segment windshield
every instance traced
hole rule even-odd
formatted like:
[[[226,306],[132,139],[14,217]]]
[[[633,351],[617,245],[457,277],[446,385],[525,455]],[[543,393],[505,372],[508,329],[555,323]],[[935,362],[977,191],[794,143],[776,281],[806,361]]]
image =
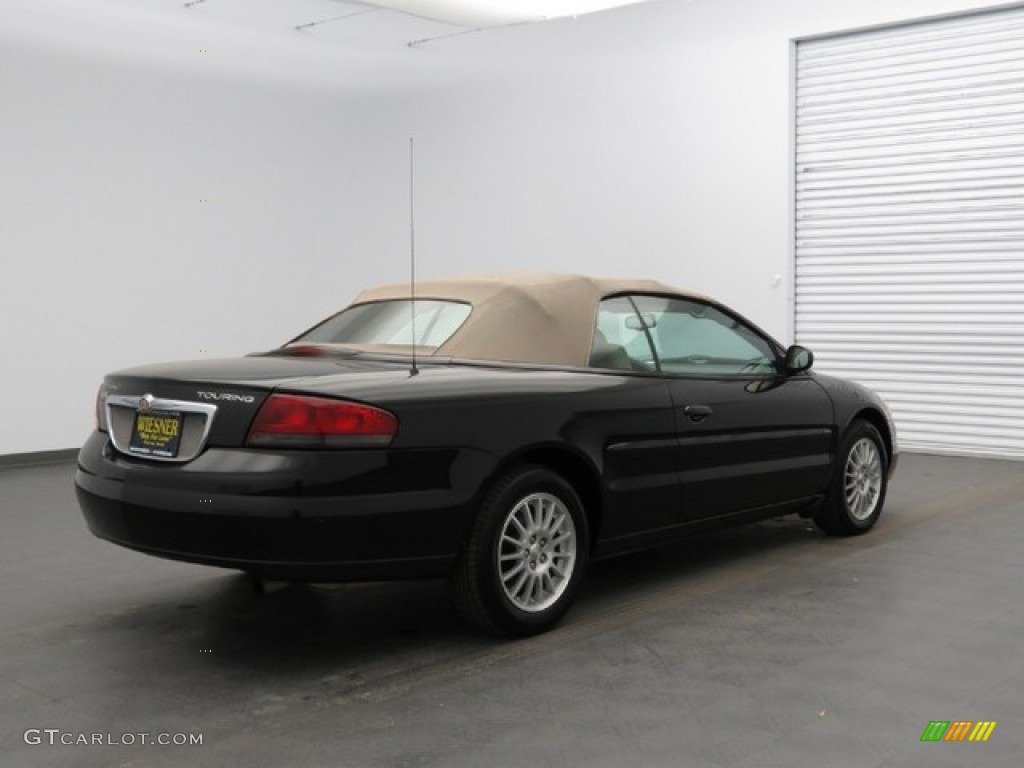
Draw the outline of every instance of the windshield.
[[[402,299],[373,302],[351,306],[297,338],[292,342],[370,345],[391,345],[439,347],[453,335],[468,317],[472,309],[469,304],[451,301]]]

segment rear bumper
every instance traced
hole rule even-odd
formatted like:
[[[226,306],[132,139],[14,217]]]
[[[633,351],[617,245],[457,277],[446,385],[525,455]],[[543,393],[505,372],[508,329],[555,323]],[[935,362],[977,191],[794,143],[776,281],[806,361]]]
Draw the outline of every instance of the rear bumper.
[[[482,453],[455,451],[272,451],[209,448],[193,462],[175,467],[117,455],[102,433],[94,433],[81,450],[75,483],[78,500],[90,530],[99,537],[125,547],[161,557],[249,571],[267,578],[301,581],[337,581],[442,576],[450,571],[469,527],[475,496],[492,463]]]

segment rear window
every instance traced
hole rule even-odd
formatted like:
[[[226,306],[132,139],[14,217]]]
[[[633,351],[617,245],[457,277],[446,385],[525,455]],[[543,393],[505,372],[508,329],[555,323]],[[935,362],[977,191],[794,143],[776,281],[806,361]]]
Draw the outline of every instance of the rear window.
[[[463,324],[471,312],[471,305],[459,302],[438,300],[414,300],[405,299],[374,302],[349,307],[297,338],[295,342],[369,345],[392,345],[438,347],[445,343]]]

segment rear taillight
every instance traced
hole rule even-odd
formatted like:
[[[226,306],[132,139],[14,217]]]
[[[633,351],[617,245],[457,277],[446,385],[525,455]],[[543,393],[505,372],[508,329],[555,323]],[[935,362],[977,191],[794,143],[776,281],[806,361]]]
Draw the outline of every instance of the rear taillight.
[[[389,445],[397,432],[398,422],[394,415],[382,409],[358,403],[317,397],[281,394],[273,394],[266,400],[255,417],[246,441],[247,445],[256,447],[323,448],[340,447],[380,447]]]

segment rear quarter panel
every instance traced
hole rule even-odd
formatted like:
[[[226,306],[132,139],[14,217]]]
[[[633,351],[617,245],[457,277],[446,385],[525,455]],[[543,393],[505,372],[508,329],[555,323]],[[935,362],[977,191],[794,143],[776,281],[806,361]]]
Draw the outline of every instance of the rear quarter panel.
[[[397,450],[450,449],[482,451],[494,462],[479,487],[481,491],[508,466],[543,451],[560,452],[574,456],[587,465],[599,497],[602,538],[625,536],[637,531],[671,527],[677,521],[677,447],[670,394],[666,382],[656,376],[604,374],[599,372],[455,367],[422,367],[418,373],[363,378],[329,377],[310,382],[303,390],[318,394],[351,398],[388,408],[399,418],[399,432],[392,446]]]

